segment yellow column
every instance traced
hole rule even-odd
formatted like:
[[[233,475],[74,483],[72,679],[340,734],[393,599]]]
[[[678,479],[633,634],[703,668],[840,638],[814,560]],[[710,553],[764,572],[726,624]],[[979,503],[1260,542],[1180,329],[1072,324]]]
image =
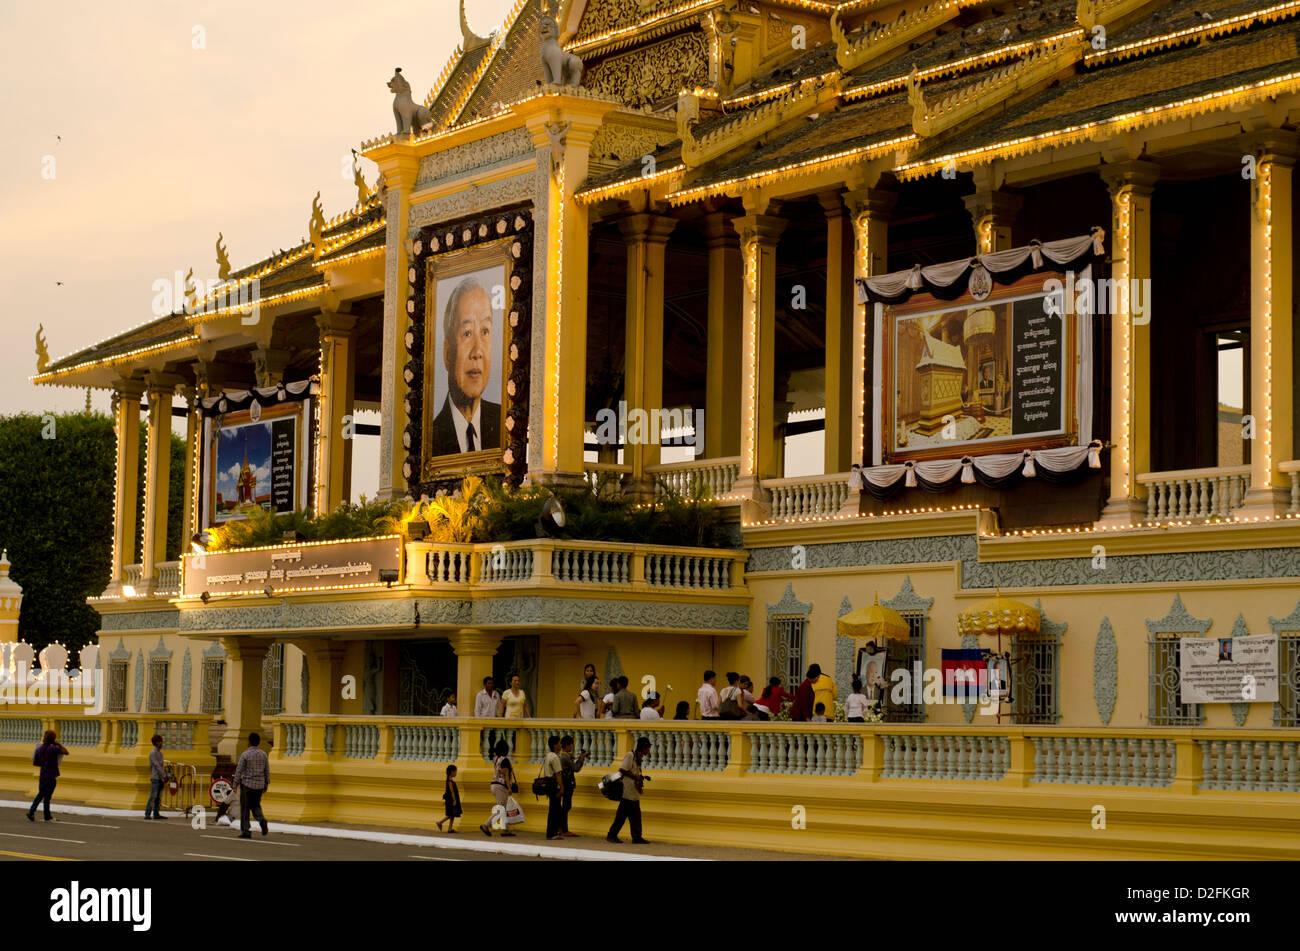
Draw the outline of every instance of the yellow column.
[[[353,412],[355,364],[354,332],[356,316],[334,311],[322,311],[316,318],[320,333],[321,371],[319,419],[320,425],[317,437],[316,487],[315,494],[317,512],[331,512],[350,497],[352,453],[352,438],[345,436],[345,427]]]
[[[529,482],[582,486],[586,391],[586,326],[589,228],[587,207],[572,198],[587,176],[590,144],[604,116],[616,104],[564,94],[539,96],[514,108],[532,134],[537,153],[539,186],[544,181],[545,203],[538,206],[535,243],[546,255],[544,300],[535,301],[534,320],[545,320],[543,353],[544,373],[533,385],[542,384],[540,432],[530,434]]]
[[[147,387],[149,407],[147,427],[145,505],[141,550],[142,582],[145,590],[151,591],[156,580],[156,564],[166,561],[167,524],[170,476],[171,434],[171,410],[174,384],[151,379]]]
[[[853,394],[850,438],[851,442],[850,464],[873,465],[878,440],[876,429],[879,424],[873,408],[873,399],[880,387],[880,381],[873,380],[874,304],[857,304],[856,286],[854,292],[854,320],[851,348],[853,359]],[[873,188],[864,188],[847,193],[846,199],[854,213],[854,261],[855,277],[862,278],[887,273],[888,227],[890,215],[898,199],[897,193]],[[859,499],[851,497],[846,502],[846,509],[858,511]]]
[[[493,659],[502,641],[501,635],[495,632],[489,632],[474,628],[464,628],[448,635],[451,645],[457,657],[457,703],[462,715],[473,716],[476,695],[481,691],[483,678],[492,675]],[[505,686],[498,685],[498,691]]]
[[[620,220],[619,225],[627,246],[626,319],[624,366],[624,395],[629,413],[637,408],[650,412],[662,408],[664,277],[667,240],[677,222],[671,217],[652,214],[635,214]],[[627,487],[630,496],[653,499],[653,480],[646,476],[646,467],[659,464],[660,454],[657,435],[646,432],[646,438],[655,438],[653,442],[625,440],[623,463],[632,467]]]
[[[402,469],[408,452],[403,443],[403,434],[408,424],[405,399],[407,391],[402,369],[410,358],[406,350],[405,339],[409,324],[407,302],[410,291],[408,280],[409,255],[411,242],[408,232],[411,194],[418,176],[419,158],[408,142],[397,141],[373,154],[387,187],[385,268],[387,288],[384,298],[384,323],[381,367],[381,420],[378,498],[388,500],[405,496],[408,486]]]
[[[1137,161],[1106,167],[1102,173],[1111,193],[1113,224],[1111,275],[1116,287],[1116,312],[1111,315],[1111,407],[1110,496],[1098,523],[1104,525],[1126,525],[1140,523],[1145,517],[1144,489],[1137,483],[1137,476],[1151,470],[1150,332],[1151,300],[1144,301],[1143,324],[1135,324],[1130,291],[1137,286],[1139,294],[1151,276],[1151,200],[1158,169],[1153,162]]]
[[[977,253],[984,254],[1013,248],[1012,227],[1015,216],[1023,204],[1023,197],[985,186],[977,188],[977,192],[962,199],[971,216],[975,231]]]
[[[1243,518],[1269,518],[1286,514],[1290,501],[1289,476],[1280,472],[1277,464],[1294,459],[1293,430],[1293,251],[1293,170],[1298,149],[1295,134],[1272,133],[1257,142],[1256,178],[1252,184],[1251,246],[1250,413],[1255,422],[1255,437],[1250,448],[1251,482],[1243,506],[1236,514]]]
[[[775,306],[776,246],[787,221],[777,216],[751,213],[734,222],[740,233],[744,273],[742,315],[742,360],[739,476],[732,494],[744,496],[743,514],[747,520],[761,518],[766,510],[761,482],[764,477],[778,477],[782,474],[775,470],[774,423]]]
[[[739,428],[726,422],[740,419],[742,311],[742,295],[743,267],[737,234],[731,225],[732,216],[713,211],[702,219],[702,226],[708,249],[708,318],[705,445],[705,458],[715,458],[739,455]]]
[[[220,640],[228,656],[225,714],[228,726],[224,737],[219,743],[218,752],[234,759],[247,747],[248,733],[261,729],[263,664],[272,641],[266,638],[231,637]]]
[[[117,437],[114,542],[111,580],[107,594],[116,594],[121,592],[124,565],[134,564],[136,547],[138,482],[139,435],[139,400],[144,390],[143,382],[135,380],[124,381],[115,388],[117,399],[115,426]]]
[[[347,645],[341,642],[315,639],[292,642],[303,652],[303,662],[308,665],[309,691],[307,710],[311,714],[341,714],[342,682]]]
[[[827,220],[825,346],[825,418],[824,473],[846,472],[854,461],[852,433],[854,412],[854,349],[852,343],[855,330],[855,303],[853,283],[852,239],[848,226],[848,217],[839,191],[819,195]]]
[[[185,455],[185,466],[182,490],[184,494],[181,535],[181,553],[190,551],[190,538],[198,531],[196,523],[198,511],[198,474],[200,470],[198,456],[201,449],[202,427],[202,419],[199,412],[198,397],[194,390],[188,390],[185,397],[187,404]]]

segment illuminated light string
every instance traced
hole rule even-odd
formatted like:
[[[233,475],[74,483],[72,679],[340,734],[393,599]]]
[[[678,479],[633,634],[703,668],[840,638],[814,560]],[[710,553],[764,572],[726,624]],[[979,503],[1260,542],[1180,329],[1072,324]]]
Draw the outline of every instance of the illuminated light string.
[[[967,161],[980,158],[1012,157],[1056,144],[1067,144],[1085,139],[1091,133],[1109,126],[1120,126],[1120,132],[1143,127],[1148,121],[1159,121],[1163,113],[1170,113],[1169,119],[1178,118],[1181,112],[1189,116],[1211,111],[1216,101],[1227,99],[1251,100],[1250,94],[1272,97],[1300,86],[1300,72],[1292,72],[1282,76],[1141,110],[1098,121],[1072,126],[1038,135],[1025,136],[1003,142],[897,166],[893,171],[901,180],[910,180],[936,173],[952,162]]]
[[[919,137],[914,132],[900,137],[850,149],[771,170],[734,178],[673,193],[667,196],[671,203],[677,205],[699,200],[714,194],[722,193],[737,185],[756,185],[761,182],[792,177],[801,170],[815,166],[830,166],[840,162],[881,154],[895,148],[919,141]]]
[[[322,270],[333,267],[345,262],[357,260],[363,258],[380,256],[384,254],[386,249],[381,246],[373,248],[365,249],[325,260],[325,258],[315,265],[317,269]]]
[[[1131,257],[1130,232],[1132,221],[1132,186],[1125,185],[1120,189],[1118,197],[1120,209],[1118,234],[1121,251],[1119,266],[1120,274],[1118,301],[1123,318],[1121,322],[1122,359],[1121,364],[1121,437],[1119,445],[1123,470],[1123,484],[1126,498],[1133,497],[1133,484],[1130,459],[1131,423],[1131,350],[1132,328],[1128,297],[1129,282],[1131,275]]]
[[[632,24],[604,31],[566,44],[565,49],[570,52],[589,51],[608,42],[625,38],[638,37],[646,31],[674,18],[715,4],[717,0],[687,0],[687,2],[659,11]],[[778,4],[830,15],[836,8],[836,4],[817,0],[775,0]]]
[[[1238,27],[1246,27],[1259,23],[1267,23],[1284,17],[1300,10],[1300,0],[1292,0],[1263,10],[1241,14],[1206,24],[1197,25],[1172,32],[1123,44],[1086,54],[1084,60],[1088,64],[1106,60],[1123,58],[1140,50],[1170,46],[1192,38],[1201,39],[1232,32]]]
[[[859,383],[857,405],[858,412],[865,415],[867,340],[869,322],[867,316],[873,305],[869,302],[863,302],[861,313],[857,315],[856,330],[861,336],[861,342],[857,352],[857,363],[855,371]],[[864,279],[871,276],[870,222],[869,213],[862,213],[855,217],[855,232],[858,254],[858,273]],[[860,416],[855,422],[853,437],[853,452],[855,458],[862,459],[865,453],[864,438],[864,421]]]
[[[824,523],[828,522],[891,518],[924,515],[947,514],[978,511],[981,507],[977,502],[947,507],[919,507],[884,511],[879,513],[856,513],[768,519],[743,523],[743,527],[764,527],[808,523]],[[717,501],[726,501],[726,497]],[[744,501],[738,497],[735,501]]]
[[[575,193],[574,198],[582,204],[589,204],[601,199],[632,191],[663,179],[681,176],[687,169],[683,163],[656,172],[650,175],[645,175],[600,186]]]
[[[1260,185],[1260,214],[1263,227],[1262,255],[1264,290],[1262,306],[1263,314],[1263,396],[1261,401],[1264,413],[1263,440],[1263,468],[1266,475],[1262,489],[1272,485],[1272,453],[1271,434],[1272,382],[1271,375],[1272,351],[1271,347],[1273,246],[1272,231],[1272,184],[1273,162],[1269,159],[1259,163],[1258,173]]]
[[[551,453],[553,467],[559,469],[559,419],[561,412],[560,394],[561,344],[563,303],[565,215],[565,163],[561,162],[558,167],[556,195],[557,195],[556,222],[557,231],[555,289],[555,341],[553,390],[551,403],[552,411]]]
[[[748,425],[745,430],[747,471],[752,477],[755,473],[756,462],[757,421],[755,417],[757,394],[757,382],[758,370],[756,357],[757,349],[758,296],[758,237],[752,237],[745,244],[746,289],[748,294],[748,323],[746,372],[748,376],[746,391],[746,404]]]

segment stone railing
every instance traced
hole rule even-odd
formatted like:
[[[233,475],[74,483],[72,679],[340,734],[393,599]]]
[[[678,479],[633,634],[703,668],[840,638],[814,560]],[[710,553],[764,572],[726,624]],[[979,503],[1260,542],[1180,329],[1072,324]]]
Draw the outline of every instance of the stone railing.
[[[298,757],[302,755],[305,749],[306,737],[306,728],[304,724],[296,723],[287,723],[284,727],[284,743],[283,756],[288,757]]]
[[[696,460],[691,462],[673,463],[646,467],[646,473],[655,479],[656,494],[662,496],[669,492],[684,497],[690,497],[696,484],[701,483],[710,498],[725,501],[739,475],[740,456]]]
[[[1138,475],[1137,481],[1147,487],[1147,519],[1153,521],[1166,521],[1228,516],[1241,506],[1250,483],[1250,466],[1235,466],[1147,473]]]
[[[64,706],[57,708],[47,707],[39,716],[29,712],[9,712],[0,707],[0,743],[38,744],[45,730],[55,730],[60,743],[68,747],[103,752],[147,752],[150,737],[156,734],[163,736],[164,748],[169,751],[192,751],[194,757],[203,758],[209,754],[209,731],[213,717],[205,715],[159,717],[151,714],[85,714],[79,706]]]
[[[59,742],[68,747],[93,748],[100,746],[102,734],[102,722],[96,719],[61,719],[56,721],[55,728],[59,737]]]
[[[599,541],[536,539],[496,544],[474,544],[407,542],[405,583],[414,587],[489,586],[499,585],[549,587],[558,585],[579,587],[604,586],[643,591],[670,588],[706,595],[725,595],[744,589],[744,565],[748,554],[742,550],[661,546]]]
[[[881,738],[884,744],[881,778],[980,781],[997,781],[1005,778],[1010,762],[1010,744],[1005,736],[956,734],[912,735],[883,734]]]
[[[159,563],[156,565],[157,581],[154,591],[155,595],[179,593],[181,588],[181,561]]]
[[[541,765],[547,748],[546,744],[549,737],[569,735],[574,737],[574,755],[580,754],[584,749],[588,754],[584,766],[602,768],[612,766],[615,761],[617,750],[617,735],[614,729],[575,729],[570,726],[561,728],[541,729],[529,727],[530,751],[529,765]]]
[[[845,776],[856,775],[862,764],[862,736],[841,734],[813,733],[805,732],[747,733],[751,746],[750,772],[757,773]]]
[[[1035,768],[1030,782],[1115,786],[1168,787],[1174,782],[1175,746],[1171,739],[1146,737],[1114,737],[1045,736],[1033,738],[1035,749]]]
[[[622,479],[631,473],[631,466],[622,464],[591,462],[584,462],[583,466],[585,480],[594,492],[599,489],[602,483],[615,487],[621,487]]]
[[[380,725],[352,722],[344,725],[345,744],[342,756],[346,759],[373,759],[378,756],[380,745]]]
[[[1200,788],[1210,790],[1277,792],[1300,792],[1300,742],[1290,740],[1238,739],[1197,740],[1202,756],[1202,780]]]
[[[44,727],[41,719],[34,717],[6,716],[0,719],[0,743],[16,743],[36,745],[41,742]]]
[[[1300,460],[1292,460],[1279,463],[1279,470],[1289,475],[1290,483],[1290,494],[1289,513],[1300,513]]]
[[[126,565],[122,567],[122,582],[123,586],[130,586],[138,592],[141,591],[143,584],[143,569],[141,564],[133,564],[131,565]]]
[[[429,725],[394,725],[392,761],[431,762],[453,763],[459,756],[460,742],[460,730],[455,726]]]
[[[850,492],[848,485],[849,473],[834,474],[783,479],[764,479],[761,485],[771,493],[771,514],[773,519],[789,519],[831,516],[839,512],[848,499]]]

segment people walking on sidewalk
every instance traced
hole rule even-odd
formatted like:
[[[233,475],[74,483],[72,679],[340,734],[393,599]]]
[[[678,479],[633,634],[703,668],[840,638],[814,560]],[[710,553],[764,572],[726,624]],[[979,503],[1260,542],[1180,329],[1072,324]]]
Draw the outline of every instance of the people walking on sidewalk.
[[[511,763],[507,756],[509,752],[509,744],[504,740],[498,740],[494,747],[493,778],[489,786],[496,804],[499,808],[503,823],[511,794],[518,789]],[[479,828],[486,835],[491,837],[490,825],[497,815],[498,811],[495,807],[488,820],[481,824]],[[506,826],[501,832],[501,836],[515,836]]]
[[[448,833],[455,833],[454,824],[455,819],[463,814],[458,786],[455,780],[457,769],[456,765],[452,764],[446,767],[445,790],[443,796],[445,808],[445,816],[435,824],[440,832],[444,823],[448,823]]]
[[[161,735],[156,734],[151,738],[152,748],[148,758],[150,769],[150,795],[147,801],[144,818],[148,820],[154,819],[159,820],[166,819],[161,815],[160,808],[162,792],[167,780],[166,766],[162,751],[163,739]]]
[[[606,837],[607,842],[621,843],[618,835],[626,821],[630,824],[632,835],[632,842],[638,844],[649,844],[642,836],[642,822],[639,798],[646,780],[641,769],[641,763],[648,754],[651,744],[648,737],[641,737],[637,740],[635,750],[627,753],[620,764],[619,770],[623,783],[623,792],[614,821]]]
[[[570,831],[568,821],[569,813],[572,807],[573,794],[576,788],[576,772],[582,770],[589,752],[583,749],[574,757],[574,736],[564,734],[561,738],[560,758],[565,785],[562,801],[561,835],[567,837],[577,837],[577,834]]]
[[[34,750],[33,765],[40,767],[38,786],[38,792],[27,815],[28,820],[34,822],[37,806],[43,802],[43,819],[48,822],[52,820],[50,805],[52,796],[60,773],[59,765],[62,757],[68,755],[68,750],[58,743],[55,731],[47,729],[43,736],[42,743]]]
[[[563,816],[562,800],[565,789],[562,763],[559,753],[562,739],[557,735],[551,735],[547,742],[548,750],[544,758],[541,776],[547,781],[546,790],[548,805],[546,836],[548,840],[558,839],[562,830]]]
[[[236,767],[233,782],[240,795],[239,809],[240,813],[240,838],[251,839],[250,819],[253,814],[257,817],[263,837],[269,834],[269,827],[261,809],[261,799],[269,785],[269,763],[267,755],[260,747],[261,736],[253,731],[248,737],[249,747],[241,754]]]

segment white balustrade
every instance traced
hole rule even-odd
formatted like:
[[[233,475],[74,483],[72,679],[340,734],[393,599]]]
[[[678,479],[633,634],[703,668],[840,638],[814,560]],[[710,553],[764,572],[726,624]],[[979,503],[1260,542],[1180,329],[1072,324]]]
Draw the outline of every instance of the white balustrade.
[[[954,735],[887,734],[881,736],[883,747],[881,778],[998,781],[1005,776],[1010,760],[1010,746],[1007,737],[998,736],[958,734]]]
[[[1176,771],[1175,745],[1172,740],[1148,737],[1086,737],[1034,736],[1034,772],[1030,782],[1118,786],[1170,787]]]
[[[650,553],[645,556],[645,580],[650,585],[667,587],[718,590],[732,587],[731,571],[732,559],[728,557]]]
[[[164,747],[169,749],[186,750],[193,749],[193,740],[196,722],[191,720],[164,720],[155,722],[155,732],[163,737]]]
[[[757,732],[749,734],[751,742],[751,761],[749,772],[767,774],[792,774],[850,776],[856,774],[862,762],[862,736],[854,734],[819,732],[813,733],[806,732],[792,733]]]
[[[349,723],[343,725],[345,736],[344,758],[355,759],[373,759],[378,755],[380,735],[378,725]]]
[[[472,551],[466,549],[457,549],[437,547],[428,552],[428,575],[431,583],[469,583]]]
[[[458,757],[460,745],[460,728],[453,726],[419,725],[394,725],[393,749],[391,759],[395,761],[440,762],[452,762]]]
[[[631,564],[631,552],[624,550],[610,550],[589,548],[557,547],[552,554],[552,573],[557,581],[568,583],[591,583],[626,584],[630,582]]]
[[[157,587],[154,594],[173,593],[179,593],[181,585],[181,563],[177,561],[160,563],[156,566],[157,572]]]
[[[1147,486],[1147,519],[1151,521],[1170,521],[1216,517],[1227,517],[1243,504],[1246,492],[1250,485],[1250,466],[1236,466],[1146,473],[1138,476],[1138,482]]]
[[[284,723],[285,746],[283,756],[288,757],[299,757],[303,755],[306,743],[306,725],[301,723]]]
[[[60,743],[68,747],[93,748],[99,746],[102,735],[102,723],[97,719],[61,719],[56,722],[56,729]]]
[[[533,578],[533,552],[531,548],[522,548],[499,546],[487,551],[479,551],[481,584],[529,581]]]
[[[830,516],[839,512],[849,497],[850,490],[848,486],[849,473],[841,473],[788,479],[763,480],[763,487],[771,492],[771,511],[773,519],[786,519]]]
[[[1290,482],[1290,501],[1288,511],[1292,513],[1300,513],[1300,460],[1291,460],[1280,463],[1278,468],[1289,476]]]
[[[740,457],[725,457],[647,467],[647,473],[655,478],[657,497],[671,493],[684,497],[692,496],[696,485],[700,483],[710,498],[718,499],[729,494],[739,475]]]
[[[1236,740],[1196,740],[1202,756],[1202,781],[1199,788],[1210,790],[1274,792],[1300,792],[1300,743],[1293,741]]]

